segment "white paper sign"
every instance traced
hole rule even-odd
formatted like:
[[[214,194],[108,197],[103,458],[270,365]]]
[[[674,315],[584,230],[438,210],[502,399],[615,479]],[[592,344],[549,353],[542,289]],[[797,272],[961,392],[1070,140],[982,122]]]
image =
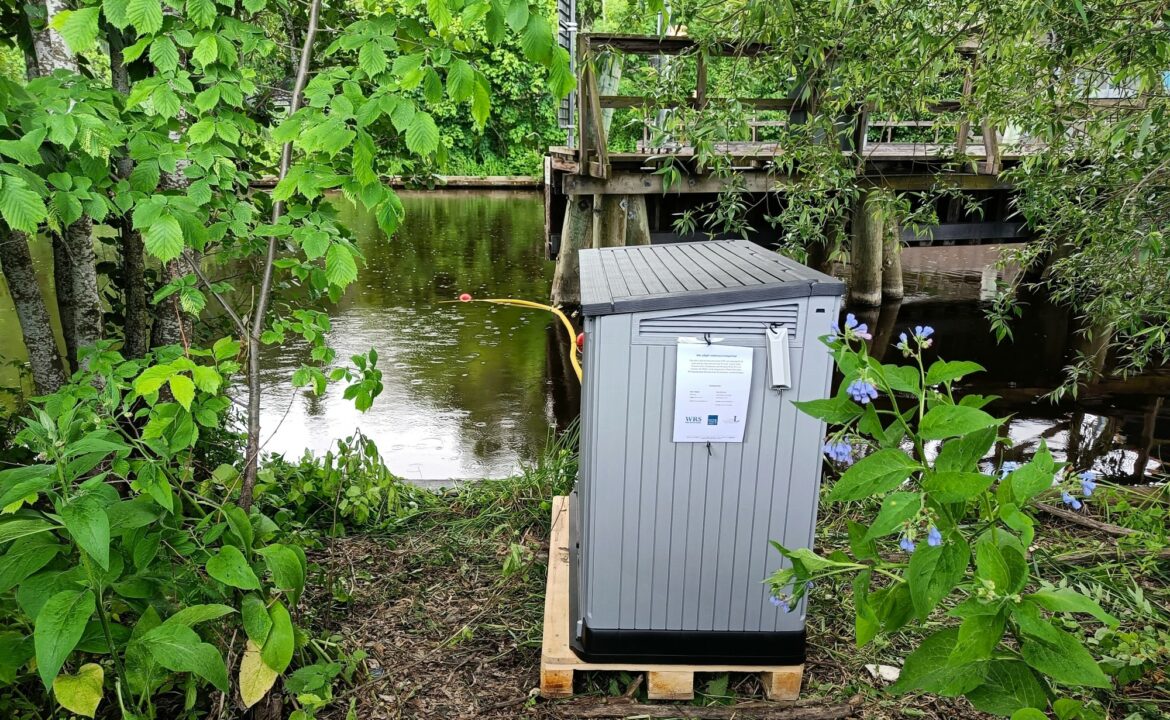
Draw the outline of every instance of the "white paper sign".
[[[679,341],[677,348],[676,383],[673,442],[720,442],[741,443],[743,439],[752,374],[753,348],[738,347]]]

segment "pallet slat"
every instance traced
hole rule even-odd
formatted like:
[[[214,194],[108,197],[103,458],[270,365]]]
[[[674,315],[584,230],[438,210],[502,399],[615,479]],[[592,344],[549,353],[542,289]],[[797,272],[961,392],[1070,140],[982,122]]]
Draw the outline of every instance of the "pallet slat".
[[[768,700],[795,700],[798,696],[803,674],[803,666],[612,663],[591,663],[581,660],[571,649],[569,643],[569,527],[568,497],[556,496],[552,503],[552,519],[542,644],[540,694],[546,698],[562,698],[573,696],[573,674],[578,671],[622,671],[647,674],[647,698],[655,700],[686,700],[694,698],[694,673],[721,673],[725,672],[758,673]]]

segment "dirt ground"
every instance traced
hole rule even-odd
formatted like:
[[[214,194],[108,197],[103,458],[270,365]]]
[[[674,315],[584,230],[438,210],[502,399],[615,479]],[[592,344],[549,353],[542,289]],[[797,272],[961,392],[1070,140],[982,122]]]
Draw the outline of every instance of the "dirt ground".
[[[547,549],[536,536],[523,538],[534,551],[525,568],[504,579],[500,571],[510,544],[509,537],[462,539],[452,548],[452,537],[441,532],[421,532],[382,537],[355,537],[332,540],[310,559],[319,565],[326,581],[310,585],[333,590],[306,598],[304,607],[312,614],[314,631],[338,633],[350,649],[363,648],[368,654],[366,676],[357,679],[347,695],[356,699],[356,715],[360,720],[498,718],[573,718],[608,696],[624,694],[635,678],[619,673],[578,674],[574,700],[549,702],[538,698],[540,630]],[[882,697],[875,688],[882,683],[868,675],[846,629],[813,620],[810,624],[810,645],[802,698],[815,704],[835,705],[854,699],[858,718],[985,718],[962,700]],[[697,704],[724,704],[762,699],[762,691],[754,675],[697,677]],[[836,603],[827,594],[812,601],[829,619],[841,613],[824,613]],[[343,719],[349,704],[346,697],[327,717]],[[757,715],[746,711],[740,717]]]

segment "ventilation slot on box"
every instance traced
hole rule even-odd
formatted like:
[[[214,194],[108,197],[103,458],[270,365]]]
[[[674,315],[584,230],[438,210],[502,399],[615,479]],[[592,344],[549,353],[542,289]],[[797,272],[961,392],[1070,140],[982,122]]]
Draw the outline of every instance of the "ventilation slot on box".
[[[644,317],[638,320],[637,335],[642,342],[658,342],[683,336],[699,336],[705,333],[730,340],[735,339],[758,338],[762,345],[766,328],[773,324],[785,326],[788,330],[790,345],[797,348],[801,345],[799,327],[799,306],[795,304],[785,304],[769,307],[755,307],[748,309],[711,312],[683,313],[654,317]]]

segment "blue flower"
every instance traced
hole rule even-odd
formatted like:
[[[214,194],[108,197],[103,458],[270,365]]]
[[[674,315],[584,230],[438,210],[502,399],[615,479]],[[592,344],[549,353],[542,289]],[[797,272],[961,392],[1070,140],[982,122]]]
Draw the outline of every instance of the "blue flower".
[[[853,313],[848,313],[846,317],[845,324],[845,329],[853,329],[858,327],[859,323],[856,317]]]
[[[1000,466],[999,475],[1000,479],[1006,478],[1006,476],[1020,468],[1020,463],[1013,461],[1006,461]]]
[[[943,537],[937,528],[931,525],[928,530],[927,539],[928,546],[937,547],[943,545]]]
[[[1082,507],[1082,503],[1068,492],[1066,491],[1062,491],[1062,502],[1075,510],[1080,510]]]
[[[852,398],[856,402],[863,405],[867,404],[873,399],[878,398],[878,392],[875,386],[870,382],[861,378],[852,382],[847,388],[847,392]]]
[[[773,606],[780,608],[783,612],[788,613],[792,612],[786,597],[770,596],[770,601]]]
[[[902,537],[899,543],[900,548],[909,554],[913,553],[917,547],[908,535]]]
[[[1081,481],[1082,494],[1086,497],[1091,497],[1097,486],[1095,480],[1098,474],[1090,470],[1080,473],[1079,477]]]
[[[914,332],[916,337],[921,340],[925,340],[931,336],[934,332],[934,329],[930,326],[916,326]]]
[[[824,453],[831,459],[837,462],[848,465],[853,463],[853,455],[851,445],[845,441],[839,441],[837,442],[827,442],[823,448]]]

